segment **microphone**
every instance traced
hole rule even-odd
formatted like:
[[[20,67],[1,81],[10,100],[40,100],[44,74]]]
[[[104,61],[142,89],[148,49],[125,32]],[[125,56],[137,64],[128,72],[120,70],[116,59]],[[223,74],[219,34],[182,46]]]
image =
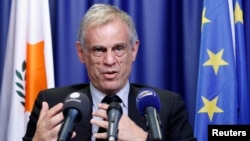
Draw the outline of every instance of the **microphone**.
[[[108,129],[108,135],[107,133],[108,137],[108,141],[117,141],[118,128],[118,124],[120,119],[123,112],[121,107],[119,103],[115,102],[111,102],[107,110],[108,120],[109,124]]]
[[[160,102],[159,98],[157,94],[154,90],[147,88],[143,88],[145,89],[140,90],[137,96],[137,100],[136,98],[137,103],[137,107],[139,111],[140,114],[146,118],[147,123],[146,123],[149,128],[150,134],[152,138],[152,140],[157,141],[158,141],[162,140],[161,125],[161,121],[158,113],[160,112]]]
[[[69,141],[71,138],[73,131],[73,127],[75,123],[79,122],[86,116],[90,109],[90,103],[89,99],[86,94],[85,94],[78,92],[74,92],[65,98],[65,99],[63,107],[64,122],[62,126],[61,127],[58,137],[58,141]]]

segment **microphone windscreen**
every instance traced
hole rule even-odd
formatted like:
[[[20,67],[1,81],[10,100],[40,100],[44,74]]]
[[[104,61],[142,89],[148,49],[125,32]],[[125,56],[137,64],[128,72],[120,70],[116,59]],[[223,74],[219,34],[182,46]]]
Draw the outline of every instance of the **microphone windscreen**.
[[[137,104],[137,108],[142,116],[144,116],[145,109],[148,107],[154,107],[157,111],[159,114],[160,110],[160,102],[158,94],[152,89],[148,88],[144,88],[140,90],[137,96],[136,100]]]
[[[66,97],[64,102],[63,109],[63,114],[65,118],[67,115],[68,110],[70,109],[74,109],[79,110],[77,111],[81,114],[80,115],[77,120],[78,121],[79,121],[84,118],[84,115],[87,116],[87,114],[90,110],[90,101],[86,94],[84,94],[80,92],[74,92],[72,93]]]

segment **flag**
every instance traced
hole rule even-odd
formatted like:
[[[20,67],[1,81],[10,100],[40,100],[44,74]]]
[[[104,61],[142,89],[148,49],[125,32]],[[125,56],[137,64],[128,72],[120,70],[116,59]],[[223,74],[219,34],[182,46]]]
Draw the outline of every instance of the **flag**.
[[[246,53],[245,39],[244,35],[244,22],[243,18],[242,1],[240,0],[234,0],[234,14],[235,34],[235,38],[236,58],[236,62],[237,82],[238,89],[237,90],[238,94],[239,108],[239,114],[238,112],[239,118],[239,124],[250,124],[250,112],[249,114],[250,108],[250,103],[249,105],[250,95],[248,89],[247,72]]]
[[[3,77],[1,89],[0,110],[1,117],[0,120],[0,141],[18,141],[22,139],[26,130],[26,125],[36,97],[39,91],[43,89],[54,87],[54,74],[53,63],[52,48],[51,35],[48,0],[28,0],[22,1],[16,0],[12,0],[9,26],[7,44],[5,57]]]
[[[239,122],[244,120],[247,114],[242,113],[248,113],[247,108],[241,107],[249,102],[243,99],[248,95],[246,85],[242,84],[245,79],[241,79],[246,75],[245,60],[245,56],[240,56],[243,54],[244,46],[243,42],[244,38],[242,38],[243,34],[239,35],[237,28],[237,16],[240,16],[239,10],[237,14],[237,6],[239,4],[239,0],[235,1],[231,0],[204,0],[203,6],[202,17],[201,35],[200,56],[199,67],[198,82],[196,104],[195,127],[195,135],[199,141],[206,141],[208,138],[208,124],[238,124],[244,122]]]

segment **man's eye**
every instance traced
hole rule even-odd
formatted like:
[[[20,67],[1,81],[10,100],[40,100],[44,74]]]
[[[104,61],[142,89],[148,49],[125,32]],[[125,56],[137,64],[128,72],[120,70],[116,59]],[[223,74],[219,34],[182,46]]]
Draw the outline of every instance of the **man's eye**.
[[[99,56],[98,57],[103,55],[103,53],[107,50],[104,48],[93,48],[92,51],[95,56]]]
[[[117,46],[114,50],[117,52],[123,51],[125,48],[124,46]]]
[[[120,46],[116,48],[117,51],[121,51],[125,49],[124,48],[123,46]]]
[[[117,46],[114,50],[116,55],[118,56],[122,56],[125,52],[125,48],[127,47],[124,46]]]
[[[104,49],[102,48],[95,48],[94,47],[93,52],[104,52]]]

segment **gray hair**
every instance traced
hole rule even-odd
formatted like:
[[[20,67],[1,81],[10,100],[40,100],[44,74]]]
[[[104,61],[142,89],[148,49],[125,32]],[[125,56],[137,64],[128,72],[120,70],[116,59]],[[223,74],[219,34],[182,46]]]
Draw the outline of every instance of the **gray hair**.
[[[137,39],[138,41],[138,36],[136,30],[135,25],[131,17],[126,13],[118,8],[117,7],[105,4],[94,4],[87,12],[81,21],[80,28],[78,34],[78,40],[79,40],[82,47],[84,47],[85,41],[85,33],[86,29],[90,26],[94,26],[101,25],[105,24],[117,18],[126,23],[130,31],[130,40],[132,45],[134,44]]]

